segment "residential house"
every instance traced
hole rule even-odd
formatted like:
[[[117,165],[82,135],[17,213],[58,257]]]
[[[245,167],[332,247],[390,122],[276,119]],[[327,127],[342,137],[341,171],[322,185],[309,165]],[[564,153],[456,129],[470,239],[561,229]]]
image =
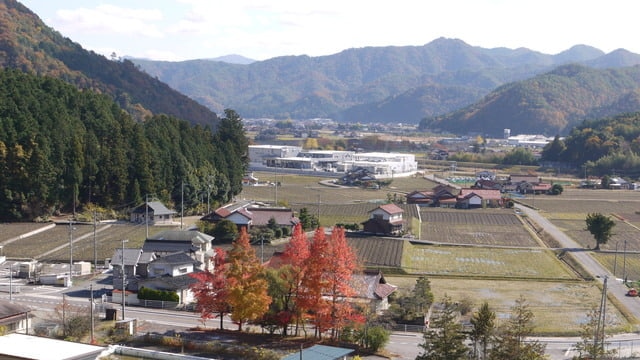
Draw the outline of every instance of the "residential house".
[[[352,297],[351,301],[367,305],[373,313],[380,314],[389,308],[389,303],[388,299],[391,294],[397,290],[397,286],[389,284],[379,270],[365,270],[360,274],[353,274],[351,280],[352,287],[357,291],[356,295]]]
[[[474,208],[497,207],[502,206],[502,195],[500,190],[490,189],[462,189],[458,197],[458,198],[456,207],[466,209]]]
[[[492,180],[480,179],[479,178],[471,187],[471,188],[476,189],[487,189],[502,190],[503,186],[503,184],[497,181]]]
[[[190,285],[196,281],[188,275],[198,270],[200,263],[183,252],[177,252],[156,258],[149,263],[148,276],[140,280],[139,285],[139,289],[143,287],[158,290],[171,291],[177,293],[179,297],[179,303],[186,304],[194,301],[194,296],[190,289]]]
[[[394,204],[384,204],[374,209],[369,212],[369,219],[363,223],[363,231],[369,233],[387,235],[400,235],[403,230],[404,230],[403,209]]]
[[[156,257],[160,257],[178,252],[184,252],[200,263],[203,270],[213,269],[213,258],[216,256],[212,246],[213,237],[198,231],[186,230],[167,230],[149,237],[145,241],[142,249],[144,253],[154,253]]]
[[[7,333],[15,333],[19,332],[28,334],[31,327],[31,317],[30,313],[31,309],[29,307],[8,301],[0,300],[0,326],[4,327]]]
[[[288,208],[258,206],[254,203],[243,202],[222,207],[217,209],[212,213],[202,218],[203,221],[217,222],[223,220],[228,220],[234,223],[239,228],[245,228],[248,230],[255,226],[260,227],[266,227],[272,219],[275,220],[276,225],[281,228],[286,227],[292,230],[295,225],[299,223],[299,219],[295,215],[292,209]]]
[[[190,302],[193,296],[189,291],[189,285],[194,281],[187,274],[198,271],[213,270],[215,253],[211,245],[213,237],[197,231],[189,231],[169,230],[157,234],[146,239],[142,249],[116,249],[111,264],[114,270],[113,281],[114,289],[122,290],[123,278],[127,291],[137,291],[142,287],[174,291],[179,295],[182,302]],[[124,260],[124,273],[121,267]]]
[[[140,223],[147,223],[147,216],[149,225],[166,224],[173,224],[173,216],[177,211],[170,210],[162,203],[158,201],[150,201],[152,202],[147,202],[133,209],[131,213],[131,222]]]
[[[128,290],[138,290],[137,280],[139,276],[138,269],[140,258],[143,252],[141,248],[116,248],[111,260],[111,264],[113,269],[113,273],[112,280],[114,289],[123,290],[123,285]],[[124,273],[123,270],[123,262],[124,264]]]
[[[416,204],[420,206],[441,207],[455,207],[457,195],[460,191],[458,188],[451,186],[441,184],[436,186],[430,191],[415,191],[406,195],[407,204]]]

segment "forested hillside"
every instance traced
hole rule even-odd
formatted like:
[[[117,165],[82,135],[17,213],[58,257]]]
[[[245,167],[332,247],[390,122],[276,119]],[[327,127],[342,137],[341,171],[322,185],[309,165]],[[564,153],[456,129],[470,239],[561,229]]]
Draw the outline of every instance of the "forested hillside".
[[[207,126],[195,125],[168,115],[155,115],[142,122],[137,122],[107,96],[88,91],[81,91],[60,80],[5,69],[0,71],[0,221],[30,220],[63,211],[70,211],[90,203],[105,207],[123,210],[140,204],[147,195],[158,198],[170,205],[181,205],[183,193],[185,208],[190,209],[198,205],[204,191],[211,191],[211,205],[226,201],[241,191],[241,180],[248,162],[246,157],[248,144],[240,117],[232,110],[227,111],[216,132]]]
[[[129,60],[108,59],[95,53],[84,50],[81,46],[48,27],[30,10],[15,0],[0,0],[0,68],[14,68],[26,72],[58,78],[70,83],[77,87],[107,94],[136,119],[143,120],[150,115],[164,113],[190,122],[216,127],[218,118],[215,113],[188,97],[178,92],[159,80],[141,71]]]
[[[420,123],[420,128],[424,130],[453,132],[461,134],[476,133],[497,137],[501,136],[504,128],[510,128],[514,134],[545,134],[549,136],[568,134],[572,128],[586,119],[595,119],[629,112],[640,111],[640,98],[638,94],[640,87],[640,66],[603,69],[596,69],[574,64],[559,67],[549,72],[529,79],[508,84],[500,87],[486,96],[479,102],[446,115],[424,118]]]
[[[546,146],[542,154],[542,161],[557,161],[568,162],[586,167],[585,171],[592,175],[617,175],[635,179],[640,178],[640,112],[619,115],[615,117],[596,120],[586,121],[572,129],[571,133],[564,139],[558,137]]]

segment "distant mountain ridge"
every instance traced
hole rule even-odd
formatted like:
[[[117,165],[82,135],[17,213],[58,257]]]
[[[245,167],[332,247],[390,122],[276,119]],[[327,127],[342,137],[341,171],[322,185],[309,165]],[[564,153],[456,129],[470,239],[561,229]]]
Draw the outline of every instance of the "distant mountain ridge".
[[[417,123],[426,118],[445,115],[475,103],[500,86],[548,72],[559,66],[574,63],[597,68],[622,67],[640,64],[640,56],[622,49],[606,54],[602,51],[586,45],[577,45],[556,55],[549,55],[523,48],[513,49],[501,48],[487,49],[468,45],[463,40],[439,38],[423,46],[373,47],[345,50],[337,54],[317,57],[301,56],[284,56],[243,65],[204,60],[194,60],[182,62],[166,62],[134,60],[142,69],[215,111],[228,107],[235,109],[246,118],[269,117],[279,119],[296,119],[328,117],[345,122],[394,122]]]
[[[461,133],[460,129],[464,129],[464,133],[488,134],[498,136],[503,133],[503,128],[509,128],[516,133],[530,133],[552,135],[566,135],[577,125],[583,121],[640,111],[640,66],[600,69],[596,69],[576,64],[572,64],[559,67],[549,72],[524,80],[503,85],[473,104],[448,114],[423,119],[420,124],[420,128],[425,130]]]
[[[114,61],[84,49],[78,44],[73,42],[56,31],[48,27],[29,9],[15,0],[0,0],[0,68],[13,68],[32,73],[61,79],[80,88],[108,94],[125,110],[138,120],[143,120],[153,114],[164,113],[197,124],[217,126],[218,119],[216,114],[209,109],[157,79],[140,70],[130,60]]]

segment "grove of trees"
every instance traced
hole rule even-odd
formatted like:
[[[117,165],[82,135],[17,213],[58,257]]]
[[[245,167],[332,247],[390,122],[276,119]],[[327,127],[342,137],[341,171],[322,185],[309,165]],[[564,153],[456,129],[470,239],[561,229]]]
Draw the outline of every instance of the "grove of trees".
[[[188,210],[202,204],[199,197],[205,190],[213,203],[226,202],[241,191],[241,181],[248,164],[248,142],[239,114],[227,109],[216,130],[199,124],[194,126],[183,120],[162,114],[149,117],[142,122],[137,122],[108,97],[88,91],[80,91],[60,80],[30,75],[17,70],[0,70],[0,183],[0,221],[31,220],[52,215],[57,212],[71,212],[89,203],[108,208],[124,210],[141,204],[147,196],[154,196],[170,206],[183,203]]]
[[[261,264],[249,242],[249,235],[243,228],[228,253],[218,248],[215,269],[191,275],[197,281],[191,286],[197,300],[197,309],[204,320],[229,314],[241,331],[243,325],[248,323],[259,326],[272,333],[278,330],[285,336],[291,328],[297,335],[302,331],[306,335],[310,325],[314,332],[314,337],[319,338],[327,336],[334,340],[349,336],[355,341],[373,346],[383,346],[384,335],[379,329],[368,332],[362,330],[369,310],[348,300],[359,291],[352,281],[353,274],[359,271],[356,254],[347,242],[344,228],[334,227],[328,235],[323,228],[317,228],[311,240],[304,231],[299,223],[293,230],[291,239],[280,256],[265,264]],[[366,342],[363,336],[369,336]]]

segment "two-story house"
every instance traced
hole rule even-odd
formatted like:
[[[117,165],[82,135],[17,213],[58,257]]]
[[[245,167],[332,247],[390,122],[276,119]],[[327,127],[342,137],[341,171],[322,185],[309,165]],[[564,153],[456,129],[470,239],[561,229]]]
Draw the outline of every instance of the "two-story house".
[[[362,223],[364,232],[375,234],[388,235],[400,235],[404,229],[403,210],[398,206],[394,204],[384,204],[374,209],[369,212],[369,219]]]

